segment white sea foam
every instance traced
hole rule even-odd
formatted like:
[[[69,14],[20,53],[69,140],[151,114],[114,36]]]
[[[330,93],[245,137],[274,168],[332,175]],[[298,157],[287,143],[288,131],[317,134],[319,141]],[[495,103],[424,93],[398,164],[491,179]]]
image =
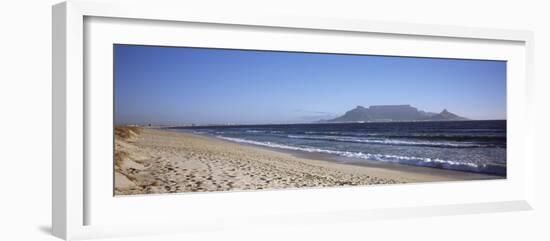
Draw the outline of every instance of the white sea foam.
[[[408,164],[413,165],[435,167],[440,167],[448,169],[472,171],[480,171],[479,169],[487,167],[486,165],[473,163],[448,160],[444,160],[436,158],[428,158],[405,156],[381,154],[376,154],[360,152],[337,151],[318,148],[293,146],[270,142],[262,142],[231,137],[217,136],[218,138],[234,142],[282,149],[300,151],[315,153],[320,153],[336,155],[346,157],[386,162]]]
[[[347,142],[366,143],[374,144],[397,145],[424,146],[443,147],[459,147],[463,148],[482,147],[490,147],[490,145],[467,142],[456,143],[450,142],[419,141],[406,140],[388,139],[375,139],[371,138],[367,139],[366,138],[348,137],[321,136],[294,135],[288,135],[289,138],[300,139],[320,140],[335,141]]]
[[[259,130],[245,130],[246,133],[264,133],[267,131]]]

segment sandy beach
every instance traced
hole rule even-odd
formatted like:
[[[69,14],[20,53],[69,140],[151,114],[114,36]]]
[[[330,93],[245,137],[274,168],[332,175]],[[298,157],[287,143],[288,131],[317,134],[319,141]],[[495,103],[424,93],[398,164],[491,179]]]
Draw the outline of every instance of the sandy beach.
[[[115,132],[115,195],[149,194],[191,192],[250,190],[313,187],[326,187],[360,185],[466,180],[494,179],[499,177],[480,174],[400,165],[351,165],[334,162],[321,155],[309,155],[305,153],[291,153],[235,143],[214,138],[173,131],[132,127],[116,127]]]

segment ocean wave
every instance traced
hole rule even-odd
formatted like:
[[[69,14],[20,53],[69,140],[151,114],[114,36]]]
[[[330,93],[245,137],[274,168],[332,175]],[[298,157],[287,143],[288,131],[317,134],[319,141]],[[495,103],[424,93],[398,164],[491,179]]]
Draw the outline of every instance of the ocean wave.
[[[346,157],[391,163],[395,163],[418,166],[429,167],[453,170],[466,171],[502,175],[506,175],[506,166],[498,165],[485,164],[461,161],[446,160],[435,158],[429,158],[406,156],[358,152],[340,151],[309,147],[292,146],[288,145],[271,142],[262,142],[238,138],[227,137],[221,136],[217,136],[218,138],[234,142],[281,149],[307,152],[314,153],[319,153],[336,155]]]
[[[245,130],[246,133],[266,133],[266,131],[260,130]]]
[[[391,132],[371,132],[367,130],[362,131],[306,131],[302,132],[298,131],[285,133],[289,135],[300,135],[313,136],[317,135],[339,137],[346,137],[367,138],[371,137],[376,138],[391,138],[428,140],[453,141],[475,141],[498,142],[502,143],[506,141],[506,134],[501,132],[483,132],[479,133],[473,132],[464,132],[458,131],[455,133],[450,132],[432,133],[413,133],[401,132],[397,133]]]
[[[340,136],[342,137],[326,136],[317,136],[295,135],[288,135],[287,138],[300,139],[315,140],[332,141],[345,142],[364,143],[371,144],[394,145],[417,146],[439,147],[456,148],[468,148],[491,147],[497,147],[493,144],[484,144],[468,142],[464,142],[460,143],[456,142],[444,142],[422,141],[407,140],[389,139],[386,138],[382,139],[378,138],[378,139],[367,138],[348,137]]]

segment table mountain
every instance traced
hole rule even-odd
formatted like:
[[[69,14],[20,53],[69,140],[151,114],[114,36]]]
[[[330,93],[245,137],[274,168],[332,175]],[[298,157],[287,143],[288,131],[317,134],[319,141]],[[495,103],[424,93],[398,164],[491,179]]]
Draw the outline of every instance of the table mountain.
[[[323,121],[324,122],[378,122],[407,121],[446,121],[467,120],[467,118],[461,117],[450,112],[446,109],[439,113],[427,112],[419,110],[416,108],[409,105],[375,105],[368,108],[362,106],[358,106],[355,108],[346,112],[343,116],[338,117],[334,119]]]

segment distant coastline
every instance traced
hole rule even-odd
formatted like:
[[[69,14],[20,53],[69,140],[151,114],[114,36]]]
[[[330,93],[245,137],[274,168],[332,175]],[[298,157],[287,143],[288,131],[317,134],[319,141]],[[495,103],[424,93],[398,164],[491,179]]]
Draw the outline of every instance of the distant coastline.
[[[119,127],[130,126],[144,128],[162,129],[171,128],[182,128],[205,127],[212,127],[235,126],[256,126],[279,125],[314,125],[347,124],[351,124],[386,123],[402,123],[429,122],[452,122],[485,121],[506,121],[506,119],[469,119],[467,120],[452,120],[454,121],[437,120],[399,121],[366,121],[346,122],[300,122],[278,123],[242,123],[220,124],[219,123],[207,124],[192,123],[186,124],[160,124],[138,123],[139,124],[131,123],[125,123],[115,124],[115,127]]]
[[[347,124],[384,123],[398,123],[433,122],[468,122],[499,121],[506,121],[506,119],[469,119],[467,120],[451,120],[453,121],[445,120],[415,120],[393,121],[367,121],[345,122],[302,122],[280,123],[242,123],[220,124],[212,123],[214,124],[193,124],[195,123],[187,124],[127,124],[128,123],[120,124],[115,125],[117,126],[132,126],[146,128],[166,129],[167,128],[182,128],[205,127],[217,127],[232,126],[236,127],[257,126],[282,125],[319,125],[342,124]]]

